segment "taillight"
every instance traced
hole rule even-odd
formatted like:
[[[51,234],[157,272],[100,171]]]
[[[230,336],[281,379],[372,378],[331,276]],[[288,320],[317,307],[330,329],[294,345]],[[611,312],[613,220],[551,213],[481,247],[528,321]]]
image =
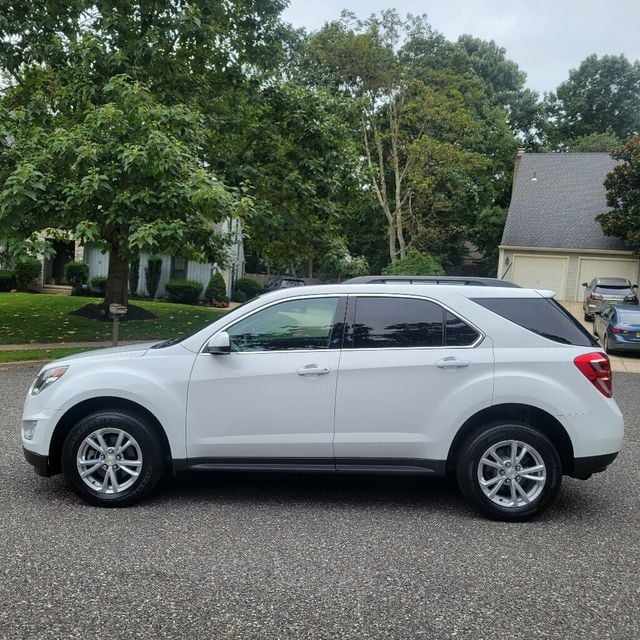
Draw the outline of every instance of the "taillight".
[[[636,296],[634,295],[629,295],[631,296],[627,296],[624,298],[624,302],[638,302],[638,300]]]
[[[620,334],[629,334],[630,332],[629,330],[620,328],[621,327],[616,326],[612,326],[611,329],[613,333]]]
[[[591,295],[590,293],[590,299],[593,300],[603,300],[603,296],[596,294],[592,293]]]
[[[607,355],[600,352],[594,352],[575,357],[574,362],[577,367],[594,386],[604,395],[609,398],[612,397],[612,376],[610,363]]]

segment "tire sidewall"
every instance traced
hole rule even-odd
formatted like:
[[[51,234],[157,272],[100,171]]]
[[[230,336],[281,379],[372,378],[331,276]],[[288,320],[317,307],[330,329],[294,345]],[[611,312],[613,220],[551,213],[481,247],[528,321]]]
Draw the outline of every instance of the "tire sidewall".
[[[456,469],[458,483],[462,492],[475,509],[484,515],[492,519],[515,522],[528,520],[539,514],[551,505],[559,492],[562,480],[562,465],[556,449],[546,436],[532,427],[514,422],[497,422],[486,425],[471,435],[464,443],[459,454]],[[492,445],[505,440],[518,440],[535,448],[542,457],[546,467],[547,480],[541,494],[530,504],[515,508],[503,507],[491,501],[483,492],[477,477],[478,466],[481,457]]]
[[[161,478],[163,471],[163,458],[161,445],[153,430],[142,417],[132,413],[116,411],[99,411],[83,418],[72,428],[65,440],[62,450],[62,470],[68,486],[82,499],[93,506],[106,507],[122,507],[134,504],[151,492]],[[77,456],[79,448],[86,436],[95,431],[104,428],[115,428],[123,430],[135,439],[141,449],[143,462],[138,479],[132,486],[117,494],[104,494],[94,490],[85,483],[78,473],[77,464]]]

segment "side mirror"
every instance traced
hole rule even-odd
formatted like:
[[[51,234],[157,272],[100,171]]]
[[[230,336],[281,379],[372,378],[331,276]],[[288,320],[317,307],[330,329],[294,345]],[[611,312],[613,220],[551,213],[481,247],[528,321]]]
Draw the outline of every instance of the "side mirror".
[[[214,355],[222,355],[231,353],[230,342],[230,335],[225,331],[218,333],[211,338],[205,347],[204,352]]]
[[[588,287],[588,283],[584,282],[581,286],[586,287]]]
[[[638,288],[638,284],[633,284],[632,287],[633,289],[637,289]]]

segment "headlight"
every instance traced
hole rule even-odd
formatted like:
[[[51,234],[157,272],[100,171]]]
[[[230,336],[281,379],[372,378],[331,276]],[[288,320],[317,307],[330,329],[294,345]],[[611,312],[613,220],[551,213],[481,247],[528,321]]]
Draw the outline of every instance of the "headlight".
[[[58,367],[46,369],[39,374],[32,386],[30,391],[31,395],[37,395],[52,384],[61,378],[66,372],[69,367],[65,366],[63,367]]]

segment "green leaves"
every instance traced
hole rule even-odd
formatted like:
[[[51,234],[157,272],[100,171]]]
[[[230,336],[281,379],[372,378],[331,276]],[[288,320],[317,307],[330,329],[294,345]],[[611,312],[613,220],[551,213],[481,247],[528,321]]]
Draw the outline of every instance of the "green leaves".
[[[621,238],[630,249],[640,256],[640,136],[636,135],[629,139],[627,143],[613,150],[611,156],[621,162],[607,175],[604,183],[607,190],[606,197],[610,210],[596,217],[600,223],[605,234]]]

